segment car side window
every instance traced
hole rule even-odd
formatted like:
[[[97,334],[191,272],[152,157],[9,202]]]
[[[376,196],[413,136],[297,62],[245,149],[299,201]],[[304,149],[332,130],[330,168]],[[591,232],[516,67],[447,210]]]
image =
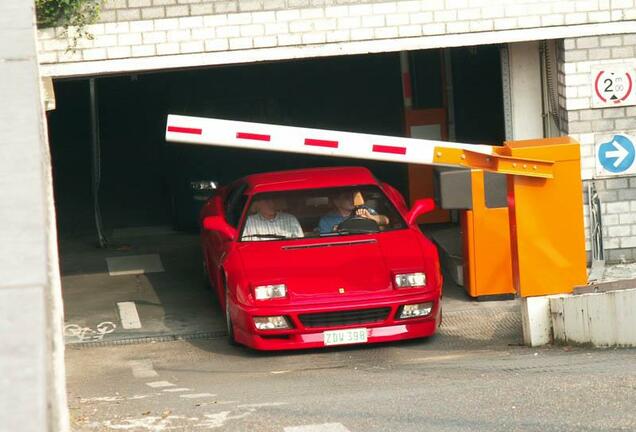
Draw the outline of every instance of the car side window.
[[[224,203],[225,217],[227,222],[236,228],[246,203],[248,197],[244,193],[247,187],[247,183],[238,185],[229,192]]]

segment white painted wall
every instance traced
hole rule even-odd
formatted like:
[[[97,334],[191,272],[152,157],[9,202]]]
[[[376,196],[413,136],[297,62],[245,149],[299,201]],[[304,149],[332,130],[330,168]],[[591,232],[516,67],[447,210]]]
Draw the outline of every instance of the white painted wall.
[[[522,3],[517,0],[400,0],[396,1],[340,0],[334,5],[332,0],[285,1],[281,0],[231,0],[225,1],[201,0],[148,0],[138,1],[112,0],[106,2],[102,14],[103,21],[87,28],[95,38],[81,40],[76,50],[68,50],[68,40],[60,35],[60,29],[46,29],[39,32],[39,46],[44,75],[56,77],[138,71],[326,56],[358,54],[529,41],[624,33],[634,30],[636,15],[632,0],[619,2],[576,0],[546,0]]]
[[[525,345],[533,347],[546,345],[552,342],[552,325],[550,319],[549,296],[542,296],[538,297],[520,298],[520,309],[522,320],[523,336]]]
[[[3,202],[0,209],[0,369],[0,431],[65,431],[69,428],[65,387],[62,327],[63,318],[60,283],[57,261],[57,249],[50,160],[40,89],[40,84],[34,27],[34,0],[1,0],[0,5],[0,115],[0,192]]]
[[[512,125],[512,139],[517,140],[543,138],[542,99],[539,41],[508,44],[510,79]]]
[[[569,295],[550,298],[550,306],[555,342],[566,343],[591,344],[595,346],[625,346],[636,347],[636,289],[579,295]]]

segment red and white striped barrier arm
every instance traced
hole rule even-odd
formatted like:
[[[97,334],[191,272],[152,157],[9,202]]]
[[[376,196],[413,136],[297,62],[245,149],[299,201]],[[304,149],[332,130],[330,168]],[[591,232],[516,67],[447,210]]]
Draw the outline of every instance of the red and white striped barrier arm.
[[[502,148],[485,145],[464,144],[441,141],[346,132],[206,118],[175,115],[169,115],[166,130],[166,141],[183,143],[308,154],[430,165],[456,166],[482,169],[495,172],[545,178],[553,178],[553,162],[506,156],[496,150]]]
[[[377,135],[256,123],[174,115],[169,115],[166,132],[166,141],[175,142],[240,148],[300,153],[309,154],[423,164],[440,164],[434,161],[435,148],[439,147],[468,150],[486,155],[493,155],[493,147],[484,145],[461,144],[439,141]]]

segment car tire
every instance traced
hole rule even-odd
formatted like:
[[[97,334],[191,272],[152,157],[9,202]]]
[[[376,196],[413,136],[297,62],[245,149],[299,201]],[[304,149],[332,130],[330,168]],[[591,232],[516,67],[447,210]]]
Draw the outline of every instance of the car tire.
[[[226,286],[225,293],[226,291],[225,314],[226,318],[227,340],[230,346],[237,346],[238,344],[236,341],[234,334],[233,325],[230,314],[230,308],[229,293]]]

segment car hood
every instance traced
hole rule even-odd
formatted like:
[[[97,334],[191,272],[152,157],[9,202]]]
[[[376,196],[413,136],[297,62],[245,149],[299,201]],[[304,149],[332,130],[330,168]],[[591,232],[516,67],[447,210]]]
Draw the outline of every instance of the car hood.
[[[353,301],[372,296],[388,294],[393,291],[392,276],[395,272],[408,271],[422,271],[425,259],[416,233],[410,230],[401,230],[375,234],[355,235],[314,239],[301,239],[290,241],[268,241],[241,243],[238,248],[246,278],[252,286],[279,283],[286,283],[289,301],[295,304],[311,304]]]

